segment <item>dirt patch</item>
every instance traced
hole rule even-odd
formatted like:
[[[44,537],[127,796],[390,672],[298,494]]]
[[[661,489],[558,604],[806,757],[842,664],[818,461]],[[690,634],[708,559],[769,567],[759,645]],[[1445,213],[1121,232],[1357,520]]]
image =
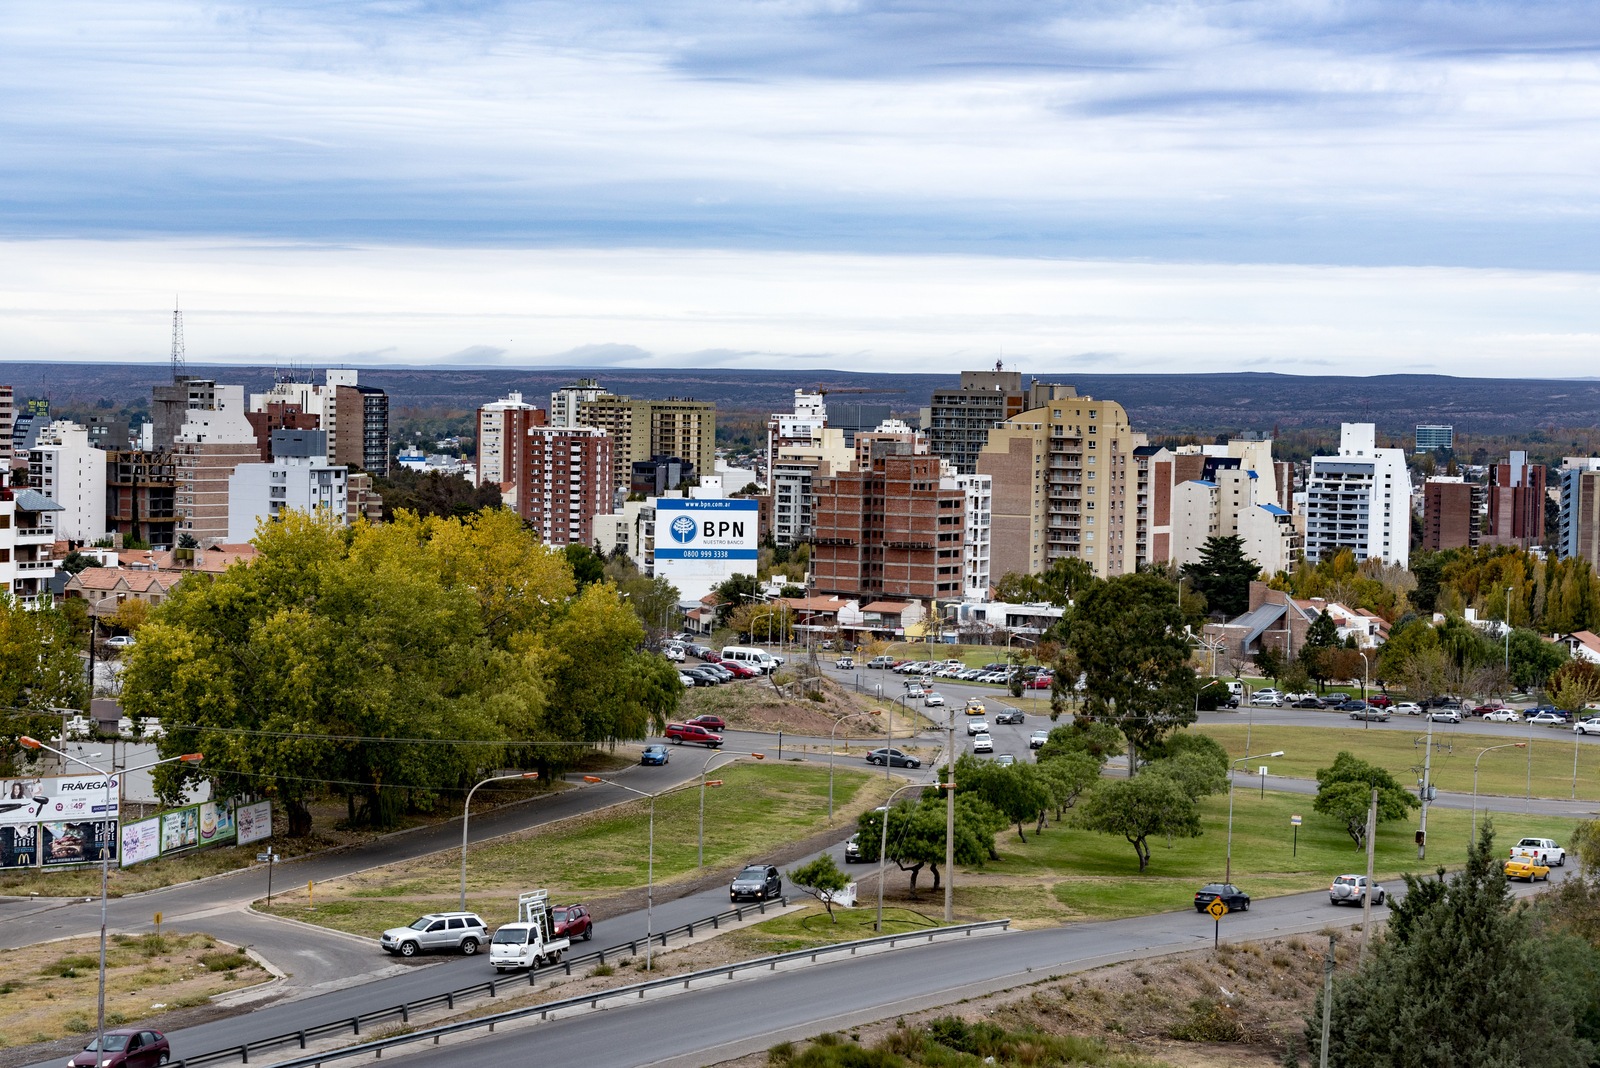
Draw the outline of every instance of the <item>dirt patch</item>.
[[[862,710],[851,693],[831,680],[821,679],[820,700],[786,696],[776,691],[767,678],[738,681],[717,687],[698,687],[682,695],[681,712],[686,718],[704,714],[715,714],[726,720],[732,729],[827,736],[841,717]],[[851,732],[857,736],[883,732],[875,719],[851,721]]]

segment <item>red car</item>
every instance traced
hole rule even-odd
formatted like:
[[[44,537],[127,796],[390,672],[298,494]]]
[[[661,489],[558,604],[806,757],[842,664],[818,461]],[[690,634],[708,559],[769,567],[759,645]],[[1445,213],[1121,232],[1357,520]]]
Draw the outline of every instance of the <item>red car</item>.
[[[1387,708],[1393,705],[1393,700],[1387,695],[1380,694],[1371,696],[1367,700],[1368,704],[1374,707]]]
[[[593,937],[594,925],[585,905],[577,904],[565,906],[559,906],[552,909],[556,937],[565,937],[572,940],[589,940]]]
[[[736,661],[724,660],[718,666],[733,673],[736,677],[743,678],[760,677],[762,673]]]
[[[686,725],[695,725],[703,727],[709,730],[718,732],[726,730],[727,724],[721,717],[711,714],[704,714],[686,721]]]
[[[104,1033],[105,1044],[103,1053],[98,1048],[99,1038],[92,1039],[84,1051],[76,1055],[69,1063],[74,1068],[95,1068],[97,1062],[104,1068],[154,1068],[167,1063],[171,1056],[169,1042],[162,1033],[150,1029],[118,1028]]]
[[[1488,713],[1503,710],[1505,706],[1498,704],[1486,704],[1473,708],[1471,711],[1475,714],[1480,715],[1484,715]]]
[[[722,664],[723,658],[718,654],[708,650],[708,651],[698,654],[700,659],[705,663]]]
[[[1042,675],[1036,677],[1028,682],[1027,687],[1035,689],[1049,689],[1052,684],[1052,676]]]
[[[711,748],[720,748],[723,742],[722,736],[696,724],[668,723],[665,732],[665,737],[677,744],[688,742],[705,745]]]

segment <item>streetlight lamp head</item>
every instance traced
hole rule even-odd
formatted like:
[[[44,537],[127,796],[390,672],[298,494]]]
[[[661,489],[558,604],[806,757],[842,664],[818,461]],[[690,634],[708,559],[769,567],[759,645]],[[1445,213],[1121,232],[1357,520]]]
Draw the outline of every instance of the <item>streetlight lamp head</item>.
[[[1267,755],[1274,758],[1279,757],[1284,755],[1284,751],[1276,751]]]
[[[23,736],[18,739],[18,743],[25,748],[32,749],[37,749],[42,748],[42,743],[31,737],[27,736]]]
[[[197,764],[203,762],[204,758],[203,753],[193,753],[183,755],[179,758],[180,762],[193,763]]]

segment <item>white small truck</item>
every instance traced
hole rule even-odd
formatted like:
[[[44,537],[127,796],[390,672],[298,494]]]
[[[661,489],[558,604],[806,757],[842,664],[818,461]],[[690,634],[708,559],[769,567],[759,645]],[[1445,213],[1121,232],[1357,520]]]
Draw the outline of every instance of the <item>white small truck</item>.
[[[497,929],[490,943],[490,962],[498,972],[519,969],[531,969],[543,964],[552,965],[559,963],[562,953],[571,946],[568,938],[555,936],[555,925],[546,888],[519,895],[518,920]]]
[[[1523,838],[1510,849],[1509,859],[1527,859],[1548,867],[1564,867],[1566,858],[1565,850],[1550,839],[1534,838]]]

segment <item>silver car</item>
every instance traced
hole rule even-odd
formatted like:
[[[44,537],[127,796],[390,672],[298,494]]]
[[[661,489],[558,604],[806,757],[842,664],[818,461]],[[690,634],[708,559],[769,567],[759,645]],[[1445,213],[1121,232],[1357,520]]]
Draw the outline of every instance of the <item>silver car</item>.
[[[967,723],[967,732],[969,736],[981,734],[986,734],[989,730],[989,725],[986,719],[982,718],[970,718]]]
[[[387,952],[409,958],[420,952],[445,950],[458,951],[466,955],[475,954],[482,943],[488,941],[485,923],[477,914],[469,912],[450,912],[425,915],[406,927],[395,928],[383,932],[380,942],[382,948]]]

